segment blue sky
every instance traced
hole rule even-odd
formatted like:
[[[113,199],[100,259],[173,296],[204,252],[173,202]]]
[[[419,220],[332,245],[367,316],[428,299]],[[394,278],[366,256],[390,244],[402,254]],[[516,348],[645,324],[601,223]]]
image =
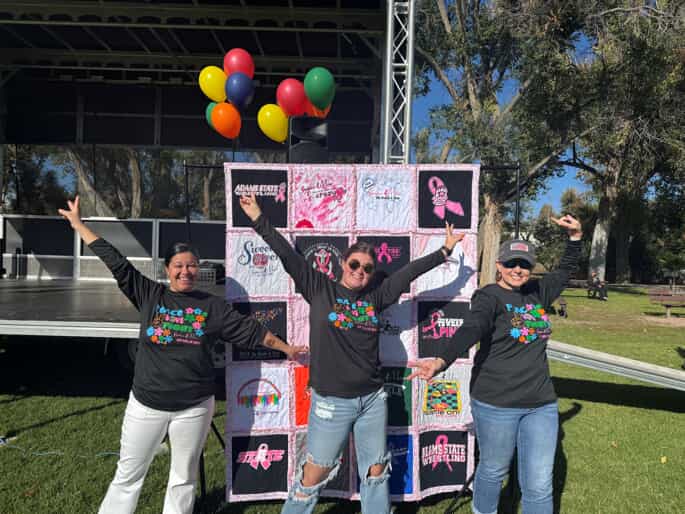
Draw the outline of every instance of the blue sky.
[[[531,204],[531,215],[536,216],[541,206],[549,202],[555,210],[559,210],[561,194],[568,188],[574,188],[580,192],[586,191],[590,188],[576,178],[576,170],[568,168],[564,176],[550,179],[548,183],[549,189],[538,193],[537,197]],[[429,124],[429,116],[428,112],[431,107],[451,102],[449,95],[440,82],[433,80],[431,86],[431,92],[425,96],[415,97],[412,106],[412,135]],[[507,88],[502,95],[501,102],[511,95],[511,89]]]

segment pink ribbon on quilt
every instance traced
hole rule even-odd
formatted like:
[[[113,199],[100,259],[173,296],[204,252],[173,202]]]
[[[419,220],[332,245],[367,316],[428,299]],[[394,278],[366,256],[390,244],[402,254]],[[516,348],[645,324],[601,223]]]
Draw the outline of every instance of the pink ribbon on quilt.
[[[435,446],[445,446],[445,451],[448,444],[448,439],[447,435],[440,435],[436,437]],[[431,466],[433,470],[443,459],[436,459]],[[452,467],[445,455],[444,462],[449,469],[452,472]]]
[[[441,219],[444,219],[446,214],[445,209],[446,209],[460,216],[464,216],[464,212],[460,202],[449,200],[448,195],[448,190],[443,181],[438,177],[433,176],[428,181],[428,188],[432,195],[432,201],[434,205],[433,213]]]
[[[286,185],[284,182],[278,185],[278,192],[275,198],[275,202],[277,203],[281,203],[286,201],[285,193],[286,191]]]
[[[393,259],[389,251],[388,244],[385,242],[383,242],[378,249],[377,254],[377,258],[378,262],[382,262],[384,257],[385,258],[387,263],[391,263]]]

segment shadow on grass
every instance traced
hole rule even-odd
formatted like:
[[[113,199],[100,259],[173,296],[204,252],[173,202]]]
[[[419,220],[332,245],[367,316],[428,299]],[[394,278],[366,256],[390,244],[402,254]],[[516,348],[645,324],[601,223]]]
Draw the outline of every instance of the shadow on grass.
[[[393,512],[396,514],[414,514],[418,513],[420,509],[434,506],[448,499],[455,497],[456,493],[448,493],[444,494],[438,494],[425,499],[419,502],[407,502],[396,504],[396,508]],[[456,504],[453,502],[449,504],[444,512],[453,513],[460,509],[465,504],[471,502],[470,493],[466,493],[457,500]],[[440,512],[443,512],[441,508]]]
[[[105,397],[121,399],[127,399],[131,384],[131,375],[123,369],[112,355],[104,356],[104,344],[101,340],[54,338],[27,338],[14,338],[5,348],[5,352],[0,355],[0,367],[4,370],[0,375],[0,395],[18,396]],[[5,403],[13,400],[4,398]]]
[[[613,285],[609,284],[606,289],[610,292],[618,292],[632,295],[645,296],[647,295],[647,290],[645,289],[649,286],[634,287],[636,286],[627,286]]]
[[[206,500],[204,506],[198,497],[195,505],[194,514],[242,514],[250,510],[254,511],[256,505],[262,505],[274,511],[279,511],[284,502],[284,500],[264,502],[233,503],[229,504],[225,502],[225,490],[221,488],[215,488],[207,492]],[[360,502],[340,499],[322,498],[318,504],[318,512],[322,514],[356,514],[360,512]],[[453,494],[438,494],[419,502],[394,502],[394,514],[417,514],[420,509],[436,505],[453,496]],[[466,503],[470,502],[470,498],[461,498],[457,504],[449,512],[454,512]]]
[[[9,396],[0,400],[0,404],[14,403],[30,396],[89,397],[128,399],[132,383],[132,373],[120,361],[121,355],[115,351],[116,342],[110,343],[105,356],[105,347],[103,339],[34,337],[12,337],[4,346],[4,352],[0,353],[0,394]],[[223,376],[216,376],[216,399],[220,401],[225,399],[225,386]]]
[[[618,384],[558,377],[552,377],[558,397],[622,406],[653,410],[660,410],[677,413],[685,413],[685,392],[656,387],[638,385]]]
[[[221,488],[215,488],[208,492],[204,506],[200,498],[197,499],[194,510],[194,514],[242,514],[246,512],[260,512],[257,506],[262,505],[270,511],[279,512],[285,500],[260,502],[250,501],[252,502],[225,503],[225,489]],[[318,503],[319,511],[323,514],[357,514],[360,510],[359,502],[337,499],[328,499],[324,498]],[[395,510],[396,514],[409,514],[417,511]]]
[[[74,417],[108,408],[113,405],[121,404],[124,400],[115,400],[117,401],[112,401],[105,404],[85,409],[76,410],[67,414],[34,424],[16,428],[10,427],[5,435],[8,437],[13,437],[18,435],[25,431],[43,427],[50,424]]]

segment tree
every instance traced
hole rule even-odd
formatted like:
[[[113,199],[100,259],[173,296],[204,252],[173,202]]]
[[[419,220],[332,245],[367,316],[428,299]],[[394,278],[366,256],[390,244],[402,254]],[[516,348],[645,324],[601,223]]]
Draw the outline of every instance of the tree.
[[[417,159],[429,159],[444,162],[456,158],[462,161],[478,161],[487,166],[521,162],[525,193],[533,193],[548,176],[561,171],[556,158],[580,135],[575,125],[577,108],[581,103],[582,89],[575,77],[577,64],[568,59],[567,50],[573,46],[580,21],[578,4],[563,2],[488,2],[459,0],[449,3],[438,0],[423,3],[417,17],[418,94],[427,94],[434,79],[444,86],[451,102],[431,110],[431,126],[417,136]],[[495,258],[500,239],[505,205],[516,193],[513,174],[483,173],[480,180],[482,213],[479,229],[481,283],[493,281],[495,272]]]
[[[539,213],[532,226],[532,234],[536,248],[536,253],[537,259],[548,271],[554,268],[559,264],[564,248],[564,240],[563,235],[559,230],[557,225],[550,221],[550,217],[558,217],[558,213],[554,212],[553,207],[548,204],[544,204],[541,208]]]
[[[590,265],[604,280],[607,261],[607,247],[611,229],[616,245],[616,279],[623,282],[629,278],[628,253],[631,239],[638,230],[649,182],[674,160],[682,160],[685,155],[683,141],[682,120],[685,114],[685,72],[680,52],[685,44],[682,2],[666,2],[650,3],[636,7],[634,2],[610,2],[605,9],[588,14],[584,32],[589,42],[587,96],[590,101],[580,114],[582,127],[592,127],[582,138],[579,156],[574,152],[573,159],[566,162],[582,169],[599,197],[597,221],[593,234]]]
[[[8,165],[6,188],[4,193],[5,203],[10,212],[25,214],[46,215],[54,215],[57,209],[66,203],[68,195],[66,184],[61,181],[59,170],[53,168],[50,158],[52,154],[52,147],[35,147],[23,145],[13,145],[8,153],[7,167]]]

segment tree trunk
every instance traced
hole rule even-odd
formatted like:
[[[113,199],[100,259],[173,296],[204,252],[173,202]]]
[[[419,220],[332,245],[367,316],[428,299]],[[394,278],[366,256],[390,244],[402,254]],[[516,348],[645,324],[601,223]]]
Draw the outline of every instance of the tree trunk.
[[[606,277],[607,253],[610,226],[618,193],[618,189],[616,183],[620,166],[615,162],[611,162],[607,167],[606,174],[601,177],[602,182],[601,186],[602,190],[598,208],[597,220],[593,234],[590,254],[588,276],[594,271],[598,274],[600,280],[604,281]]]
[[[204,218],[207,220],[211,219],[211,192],[210,187],[214,174],[214,170],[210,169],[208,173],[203,176],[203,205],[202,209]]]
[[[613,225],[613,234],[615,239],[616,279],[616,283],[626,283],[630,281],[629,250],[631,237],[629,228],[626,223],[621,220],[620,214]]]
[[[136,153],[132,148],[128,149],[129,164],[131,175],[131,205],[130,218],[140,218],[142,211],[142,175]]]
[[[80,160],[76,154],[71,149],[67,148],[66,151],[68,156],[72,162],[78,178],[78,189],[79,195],[83,196],[83,199],[95,204],[94,210],[96,216],[102,216],[113,217],[114,213],[106,203],[104,199],[98,194],[93,185],[90,178],[84,169]],[[84,215],[89,215],[84,212]]]
[[[481,256],[480,263],[480,276],[479,283],[480,287],[495,281],[496,268],[495,264],[500,243],[501,236],[502,220],[500,205],[489,195],[485,193],[484,198],[484,215],[479,227],[479,251]]]

